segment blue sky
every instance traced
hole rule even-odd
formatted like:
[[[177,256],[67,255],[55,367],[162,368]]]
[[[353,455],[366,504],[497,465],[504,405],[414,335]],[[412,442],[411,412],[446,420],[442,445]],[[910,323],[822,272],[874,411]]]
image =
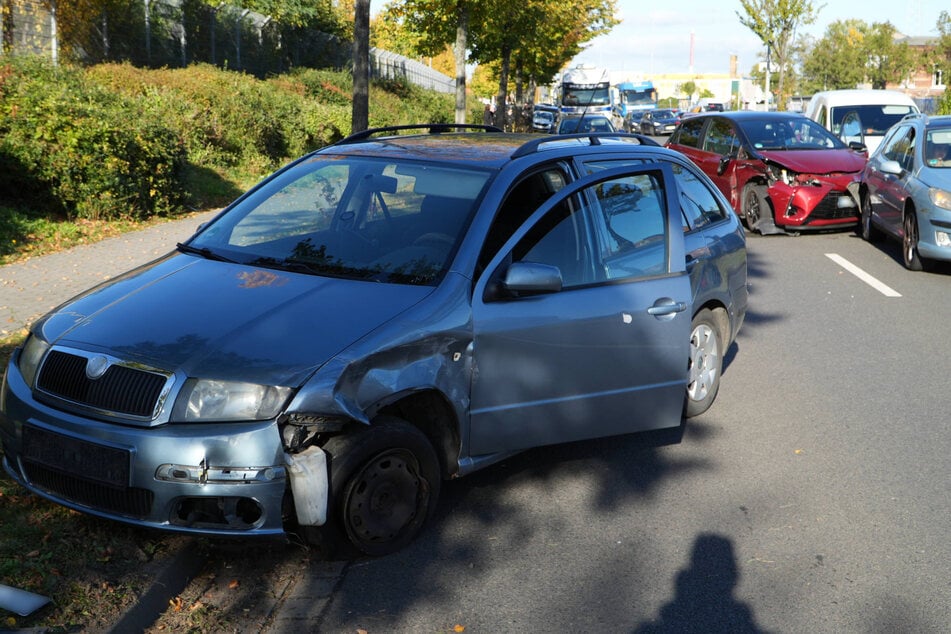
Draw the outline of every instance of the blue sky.
[[[728,73],[730,54],[737,54],[740,72],[746,73],[758,60],[763,48],[757,37],[739,22],[737,13],[743,10],[738,0],[617,0],[621,22],[611,33],[593,40],[585,51],[577,56],[571,65],[583,63],[642,75],[690,72],[691,33],[693,33],[693,71],[697,73]],[[947,0],[813,0],[815,6],[825,5],[818,13],[818,22],[801,29],[805,33],[819,38],[831,22],[856,17],[868,23],[891,22],[899,31],[908,35],[936,36],[935,24],[941,10],[951,10]]]

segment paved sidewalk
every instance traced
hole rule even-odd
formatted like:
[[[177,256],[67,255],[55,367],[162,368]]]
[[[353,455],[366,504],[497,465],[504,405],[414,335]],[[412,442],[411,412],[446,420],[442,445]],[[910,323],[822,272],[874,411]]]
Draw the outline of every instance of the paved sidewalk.
[[[218,210],[206,212],[180,220],[171,221],[91,244],[74,247],[69,250],[0,267],[0,336],[7,336],[17,331],[58,305],[83,291],[137,266],[148,262],[174,249],[176,243],[188,238],[202,222],[210,220]]]

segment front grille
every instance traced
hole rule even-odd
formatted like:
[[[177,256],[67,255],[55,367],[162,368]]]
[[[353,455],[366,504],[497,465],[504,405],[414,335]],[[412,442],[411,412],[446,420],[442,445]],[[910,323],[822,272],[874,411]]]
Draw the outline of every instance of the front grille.
[[[37,383],[38,390],[72,402],[108,412],[151,419],[155,413],[168,377],[158,373],[113,363],[100,378],[90,379],[86,373],[87,357],[53,349],[48,355],[42,367]]]
[[[24,459],[23,464],[26,477],[30,483],[60,498],[94,509],[140,519],[148,516],[153,502],[153,493],[148,490],[136,488],[117,488],[65,474]]]
[[[841,220],[852,219],[856,217],[859,209],[854,205],[850,207],[839,207],[837,203],[840,197],[852,198],[848,193],[838,192],[829,192],[813,210],[808,217],[807,222],[811,220]]]

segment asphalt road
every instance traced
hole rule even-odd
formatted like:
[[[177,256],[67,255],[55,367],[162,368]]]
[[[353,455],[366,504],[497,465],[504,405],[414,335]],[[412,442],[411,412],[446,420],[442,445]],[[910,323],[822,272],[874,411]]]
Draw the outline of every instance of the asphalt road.
[[[314,624],[324,632],[439,632],[461,624],[467,632],[951,632],[951,541],[947,537],[951,506],[951,437],[945,403],[951,366],[951,340],[941,334],[943,317],[951,312],[951,274],[910,273],[900,266],[896,246],[872,247],[850,233],[749,239],[753,307],[726,369],[718,401],[708,413],[692,421],[682,444],[656,449],[642,447],[631,437],[537,449],[446,486],[435,525],[404,553],[349,565]],[[902,295],[889,298],[826,255],[839,254]]]
[[[691,421],[682,444],[654,449],[626,437],[536,449],[444,486],[435,522],[410,548],[389,557],[337,565],[304,565],[292,546],[273,555],[285,574],[253,619],[242,613],[247,632],[449,632],[462,625],[466,632],[951,632],[951,544],[947,530],[951,509],[951,435],[945,403],[951,369],[951,339],[942,333],[944,317],[951,313],[951,270],[917,274],[902,269],[897,245],[871,246],[849,232],[795,237],[750,238],[751,313],[728,359],[718,400],[709,412]],[[169,250],[206,218],[196,218],[0,270],[0,329],[10,330],[79,291]],[[228,577],[242,577],[242,566],[268,567],[257,550],[249,558],[232,557]],[[847,268],[851,263],[876,279],[865,282]]]

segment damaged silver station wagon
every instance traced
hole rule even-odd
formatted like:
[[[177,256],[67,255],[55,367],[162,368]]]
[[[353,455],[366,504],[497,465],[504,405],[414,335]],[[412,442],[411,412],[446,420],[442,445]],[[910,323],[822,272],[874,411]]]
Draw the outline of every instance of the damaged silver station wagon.
[[[707,410],[716,396],[725,352],[741,327],[747,303],[744,233],[722,194],[686,158],[635,135],[519,136],[480,126],[434,125],[367,131],[305,156],[264,180],[169,254],[67,302],[35,323],[27,340],[10,358],[0,397],[0,436],[5,470],[28,490],[70,508],[135,525],[197,534],[263,536],[296,532],[317,543],[378,556],[402,547],[415,537],[435,509],[442,480],[461,476],[529,447],[632,432],[681,429],[684,418]]]

